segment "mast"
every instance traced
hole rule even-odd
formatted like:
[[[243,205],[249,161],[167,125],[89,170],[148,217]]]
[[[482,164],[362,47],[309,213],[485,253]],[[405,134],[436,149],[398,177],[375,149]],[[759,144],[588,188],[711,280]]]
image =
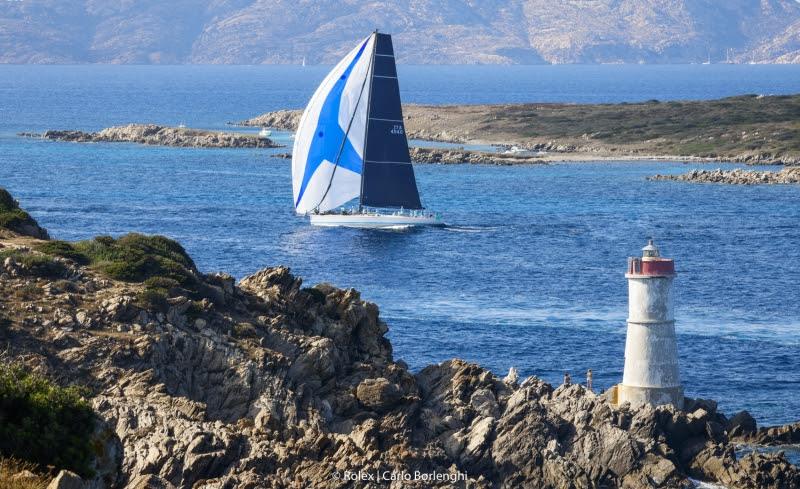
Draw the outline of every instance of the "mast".
[[[361,181],[359,199],[359,213],[361,213],[363,209],[364,181],[364,175],[366,168],[366,152],[369,129],[369,120],[371,111],[372,79],[374,73],[375,55],[377,44],[377,39],[378,29],[374,29],[373,36],[374,39],[370,62],[370,67],[365,81],[367,81],[369,86],[367,96],[367,108],[365,126],[365,133],[362,151],[362,162]]]

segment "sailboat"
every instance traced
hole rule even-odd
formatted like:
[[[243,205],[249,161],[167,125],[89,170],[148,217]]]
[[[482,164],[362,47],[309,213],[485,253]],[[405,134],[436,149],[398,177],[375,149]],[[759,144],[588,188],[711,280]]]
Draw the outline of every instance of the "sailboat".
[[[324,79],[313,95],[300,120],[294,141],[292,161],[293,194],[295,209],[298,214],[309,216],[312,225],[375,228],[400,228],[412,226],[439,224],[438,216],[425,210],[422,206],[409,153],[402,113],[397,73],[391,36],[375,31],[345,56]],[[347,209],[342,207],[357,199],[357,207]]]

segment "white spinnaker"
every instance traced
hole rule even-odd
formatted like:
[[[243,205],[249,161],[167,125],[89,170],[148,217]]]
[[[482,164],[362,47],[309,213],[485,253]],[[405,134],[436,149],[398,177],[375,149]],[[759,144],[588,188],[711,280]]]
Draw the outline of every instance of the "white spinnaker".
[[[346,81],[341,97],[338,121],[343,133],[347,132],[347,136],[357,153],[362,157],[366,126],[368,86],[364,86],[364,81],[368,74],[375,36],[371,36],[366,40],[362,41],[335,66],[316,90],[302,116],[298,127],[293,148],[292,166],[293,194],[297,212],[303,214],[316,210],[327,211],[345,203],[360,195],[361,177],[360,173],[335,165],[333,161],[323,160],[316,169],[308,182],[299,203],[298,198],[302,185],[307,165],[317,163],[308,161],[309,150],[315,136],[321,111],[328,95],[361,50],[362,52]],[[346,131],[352,118],[352,124],[349,132]],[[358,111],[353,118],[354,110]]]

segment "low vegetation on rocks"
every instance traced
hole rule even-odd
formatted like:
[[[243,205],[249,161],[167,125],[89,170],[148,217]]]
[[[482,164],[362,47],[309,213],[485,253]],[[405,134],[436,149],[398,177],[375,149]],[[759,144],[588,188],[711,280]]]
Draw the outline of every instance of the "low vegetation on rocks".
[[[19,203],[13,198],[7,190],[0,188],[0,227],[23,235],[27,235],[43,239],[47,239],[47,232],[42,228],[38,224],[28,213],[19,207]]]
[[[46,489],[51,478],[42,474],[40,468],[35,464],[14,458],[6,458],[0,457],[0,488],[7,489]]]
[[[4,263],[7,267],[15,265],[25,270],[32,275],[47,278],[60,278],[66,271],[64,264],[47,255],[29,252],[28,250],[8,249],[10,250],[0,250],[0,262]]]
[[[752,94],[714,100],[696,101],[650,101],[631,103],[601,104],[530,103],[522,104],[470,105],[420,105],[408,104],[403,107],[405,130],[409,138],[458,143],[475,143],[519,146],[523,149],[548,151],[555,161],[570,160],[663,158],[704,159],[742,162],[750,164],[800,164],[800,95],[761,96]],[[294,131],[302,112],[281,110],[264,114],[239,123],[243,125],[265,125]]]
[[[85,398],[86,391],[76,387],[62,387],[18,364],[0,363],[0,441],[0,456],[23,459],[36,464],[40,469],[50,466],[60,469],[68,469],[87,477],[94,475],[91,466],[94,455],[90,442],[94,426],[94,413]]]

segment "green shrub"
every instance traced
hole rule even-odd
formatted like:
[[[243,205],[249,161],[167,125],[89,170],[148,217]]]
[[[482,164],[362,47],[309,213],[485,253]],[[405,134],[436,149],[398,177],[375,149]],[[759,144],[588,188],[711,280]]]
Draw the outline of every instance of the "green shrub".
[[[84,392],[76,387],[62,387],[20,365],[2,363],[0,369],[0,456],[15,457],[35,463],[41,467],[53,466],[57,469],[66,469],[74,471],[84,477],[91,477],[93,472],[90,466],[93,455],[91,440],[95,420],[93,412],[84,397]]]
[[[68,259],[78,264],[85,265],[89,263],[89,257],[85,254],[79,251],[69,242],[57,240],[53,240],[38,244],[35,248],[36,250],[47,255],[56,256]]]
[[[116,239],[106,236],[101,236],[89,241],[78,242],[73,246],[77,251],[87,256],[92,266],[113,279],[131,282],[142,282],[153,277],[160,277],[173,280],[183,287],[192,290],[197,286],[196,271],[194,263],[180,244],[163,236],[148,236],[135,233],[131,233]]]
[[[255,328],[252,324],[246,322],[242,322],[237,324],[233,326],[232,332],[234,337],[241,338],[251,338],[257,336],[257,332]]]
[[[162,289],[154,289],[146,288],[146,289],[138,293],[136,299],[137,305],[148,310],[155,310],[163,312],[166,312],[168,308],[168,294]]]
[[[29,270],[30,275],[48,278],[55,278],[63,276],[66,272],[66,267],[61,263],[50,256],[14,249],[0,251],[0,261],[3,261],[10,256],[24,268]]]
[[[29,233],[36,237],[46,238],[47,234],[29,214],[20,208],[18,203],[6,189],[0,187],[0,227],[21,233]]]
[[[311,296],[313,302],[324,304],[326,301],[326,297],[325,293],[315,288],[311,287],[307,287],[300,290]]]
[[[204,313],[206,312],[202,305],[201,301],[192,301],[187,309],[185,314],[190,321],[193,321],[199,318],[203,317]]]
[[[151,289],[162,289],[166,291],[179,287],[179,283],[175,280],[170,278],[158,276],[147,278],[144,282],[145,287]]]

